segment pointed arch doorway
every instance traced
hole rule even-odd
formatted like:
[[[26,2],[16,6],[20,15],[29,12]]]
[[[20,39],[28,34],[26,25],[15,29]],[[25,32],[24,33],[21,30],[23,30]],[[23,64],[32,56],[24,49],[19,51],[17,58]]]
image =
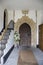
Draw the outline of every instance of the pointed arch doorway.
[[[22,46],[31,46],[31,30],[30,26],[26,23],[24,23],[20,26],[19,30],[20,36],[20,41],[19,45]]]

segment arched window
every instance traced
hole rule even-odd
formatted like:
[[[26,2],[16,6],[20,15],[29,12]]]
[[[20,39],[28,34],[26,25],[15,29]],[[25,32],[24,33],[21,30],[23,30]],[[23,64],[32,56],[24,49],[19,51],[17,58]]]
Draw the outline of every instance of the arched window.
[[[8,13],[6,8],[4,11],[4,30],[6,28],[8,20]]]

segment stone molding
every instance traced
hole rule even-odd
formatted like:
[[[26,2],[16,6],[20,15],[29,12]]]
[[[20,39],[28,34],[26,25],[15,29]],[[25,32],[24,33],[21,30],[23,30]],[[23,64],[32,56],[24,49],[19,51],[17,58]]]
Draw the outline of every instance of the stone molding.
[[[32,46],[36,47],[37,37],[37,32],[36,28],[37,30],[36,23],[34,21],[27,16],[22,16],[22,18],[18,19],[15,24],[14,30],[19,32],[19,30],[20,26],[24,23],[26,23],[30,26],[31,30],[31,46]]]

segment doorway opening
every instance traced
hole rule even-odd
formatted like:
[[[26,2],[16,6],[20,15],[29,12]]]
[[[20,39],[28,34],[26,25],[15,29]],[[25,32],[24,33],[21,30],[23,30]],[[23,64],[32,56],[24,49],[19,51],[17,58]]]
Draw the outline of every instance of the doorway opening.
[[[30,26],[26,23],[24,23],[20,26],[19,30],[20,36],[20,40],[19,45],[22,46],[31,46],[31,30]]]

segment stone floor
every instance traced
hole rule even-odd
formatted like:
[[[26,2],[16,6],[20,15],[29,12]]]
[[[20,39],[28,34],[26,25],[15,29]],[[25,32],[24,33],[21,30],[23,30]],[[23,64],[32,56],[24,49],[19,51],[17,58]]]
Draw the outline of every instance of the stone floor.
[[[43,65],[43,52],[38,48],[32,48],[32,50],[36,58],[39,65]]]
[[[17,65],[19,54],[19,50],[22,48],[14,48],[12,52],[7,60],[5,64],[2,65]],[[43,65],[43,52],[40,50],[35,48],[31,48],[36,58],[39,65]]]
[[[4,65],[17,65],[19,54],[19,50],[20,49],[14,48],[12,52]]]

